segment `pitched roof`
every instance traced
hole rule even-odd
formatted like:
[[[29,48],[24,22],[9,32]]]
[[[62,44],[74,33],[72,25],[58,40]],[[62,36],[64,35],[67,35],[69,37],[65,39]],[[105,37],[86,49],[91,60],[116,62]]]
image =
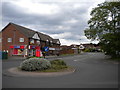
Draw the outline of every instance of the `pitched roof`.
[[[22,33],[29,38],[30,38],[37,32],[35,31],[30,29],[16,24],[12,23],[9,23],[12,25],[18,30]]]
[[[41,39],[41,40],[46,41],[48,40],[51,41],[53,40],[53,38],[49,36],[39,32],[37,32],[39,36]]]
[[[60,43],[59,39],[53,39],[53,43],[55,43],[60,44]]]
[[[26,36],[26,37],[31,38],[32,38],[35,33],[39,33],[38,34],[41,40],[46,41],[46,40],[53,41],[54,41],[54,39],[48,35],[41,33],[37,31],[35,31],[31,29],[18,25],[13,23],[10,23],[7,25],[11,24],[12,25],[18,30]]]
[[[54,39],[48,35],[44,34],[34,30],[21,26],[13,23],[9,23],[3,30],[2,28],[2,31],[7,27],[10,25],[12,25],[23,34],[27,37],[30,38],[32,38],[33,37],[35,33],[37,33],[42,41],[47,41],[47,40],[51,41],[56,44],[61,44],[60,43],[60,42],[59,39]],[[58,43],[58,42],[59,42],[59,43]]]

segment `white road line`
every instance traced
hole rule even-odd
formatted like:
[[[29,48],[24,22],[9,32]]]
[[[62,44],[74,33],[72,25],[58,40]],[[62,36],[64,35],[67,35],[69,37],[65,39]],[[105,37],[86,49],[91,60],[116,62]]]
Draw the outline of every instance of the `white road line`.
[[[72,60],[75,61],[79,61],[77,60]]]
[[[61,58],[56,58],[59,59],[63,59]]]

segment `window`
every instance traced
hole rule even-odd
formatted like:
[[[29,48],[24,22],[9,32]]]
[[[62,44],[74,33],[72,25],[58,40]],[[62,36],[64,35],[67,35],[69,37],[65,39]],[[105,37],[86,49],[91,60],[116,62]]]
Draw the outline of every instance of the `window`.
[[[2,42],[2,38],[0,38],[0,42]]]
[[[19,41],[20,42],[24,42],[24,38],[20,38]]]
[[[47,38],[46,43],[47,47],[49,44],[49,40]]]
[[[34,44],[34,39],[30,39],[30,44]]]
[[[53,41],[50,41],[50,45],[52,46],[53,45]]]
[[[52,41],[49,42],[52,43]]]
[[[57,44],[60,44],[59,40],[58,42],[57,40]]]
[[[36,44],[40,44],[40,41],[39,40],[35,41],[38,43]]]
[[[12,38],[8,38],[8,42],[12,42]]]
[[[47,42],[49,42],[48,38],[46,41]]]

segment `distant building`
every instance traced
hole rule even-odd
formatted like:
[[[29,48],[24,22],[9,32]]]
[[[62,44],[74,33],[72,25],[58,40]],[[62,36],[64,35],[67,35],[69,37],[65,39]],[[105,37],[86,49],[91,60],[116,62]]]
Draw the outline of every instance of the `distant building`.
[[[80,44],[84,46],[84,48],[91,48],[96,49],[100,49],[100,45],[99,44],[95,44],[90,43],[86,44]]]
[[[39,56],[37,57],[41,56],[41,54],[44,49],[44,47],[58,47],[60,46],[60,42],[59,39],[54,39],[51,37],[45,34],[41,33],[37,31],[35,31],[25,27],[12,23],[9,23],[5,28],[4,27],[0,33],[0,44],[2,44],[2,48],[0,45],[0,49],[3,51],[7,51],[9,56]]]
[[[101,48],[99,44],[95,44],[90,43],[86,44],[81,44],[84,48],[85,49],[80,49],[84,51],[85,50],[90,50],[90,52],[101,52]]]

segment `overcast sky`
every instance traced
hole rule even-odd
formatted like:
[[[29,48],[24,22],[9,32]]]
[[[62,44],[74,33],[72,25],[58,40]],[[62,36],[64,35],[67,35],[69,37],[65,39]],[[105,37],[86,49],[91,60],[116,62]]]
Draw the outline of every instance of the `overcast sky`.
[[[87,26],[87,22],[90,18],[90,12],[92,9],[93,8],[97,6],[97,4],[104,2],[106,0],[62,0],[64,1],[60,0],[2,0],[2,28],[6,26],[9,22],[13,22],[13,23],[21,25],[34,30],[47,34],[56,39],[60,39],[61,44],[63,45],[67,45],[85,43],[90,43],[90,40],[87,40],[85,36],[84,35],[84,31]],[[95,42],[92,43],[96,43],[96,40]],[[0,17],[1,19],[1,15]]]

